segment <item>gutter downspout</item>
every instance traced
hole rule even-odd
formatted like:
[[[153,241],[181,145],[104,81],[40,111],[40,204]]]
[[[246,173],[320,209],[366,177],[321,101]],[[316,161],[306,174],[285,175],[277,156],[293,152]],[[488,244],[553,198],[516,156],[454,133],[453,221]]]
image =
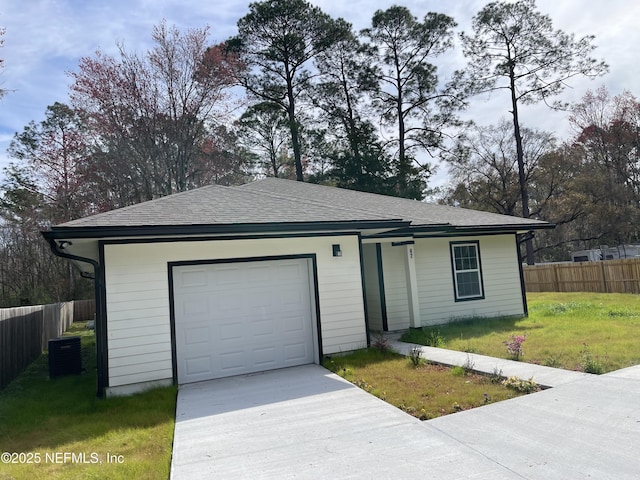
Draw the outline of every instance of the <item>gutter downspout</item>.
[[[104,307],[104,284],[101,282],[102,278],[102,268],[98,262],[90,258],[75,255],[62,251],[54,238],[48,238],[43,231],[43,235],[49,243],[52,251],[55,255],[67,259],[92,264],[94,271],[94,281],[96,310],[96,320],[95,324],[96,344],[97,376],[97,391],[96,396],[100,398],[105,398],[106,383],[105,379],[106,351],[103,344],[106,340],[106,324],[104,320],[103,305]],[[85,278],[91,278],[84,275],[80,274]]]

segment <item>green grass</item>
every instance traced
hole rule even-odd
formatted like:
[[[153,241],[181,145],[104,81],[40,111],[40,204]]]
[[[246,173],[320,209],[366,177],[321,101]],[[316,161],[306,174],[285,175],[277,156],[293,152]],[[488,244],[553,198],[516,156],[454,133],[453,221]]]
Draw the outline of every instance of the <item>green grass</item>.
[[[415,368],[410,359],[390,351],[381,352],[373,347],[342,356],[335,356],[322,362],[325,367],[368,392],[420,419],[424,420],[472,408],[518,396],[516,392],[505,387],[486,376],[467,373],[461,368],[457,370],[442,366],[423,363]]]
[[[640,296],[627,294],[555,293],[532,293],[527,295],[529,300],[529,317],[521,319],[511,318],[483,319],[479,318],[418,330],[413,330],[404,335],[401,340],[410,343],[427,345],[437,331],[444,342],[441,347],[504,358],[510,358],[503,343],[514,334],[526,334],[522,361],[572,370],[583,370],[600,369],[599,373],[611,371],[640,363]]]
[[[84,322],[72,326],[66,335],[80,335],[82,342],[82,361],[86,373],[49,380],[48,375],[48,356],[44,354],[32,364],[15,380],[0,392],[0,452],[29,453],[33,461],[40,455],[40,464],[3,464],[0,468],[0,479],[118,479],[149,479],[168,478],[171,456],[175,415],[176,388],[172,387],[155,389],[144,393],[128,397],[101,399],[96,398],[95,344],[93,332],[86,330]],[[65,453],[85,454],[86,462],[92,461],[91,454],[96,454],[101,464],[72,462],[70,457],[64,462]],[[107,463],[107,454],[118,456],[122,463]]]

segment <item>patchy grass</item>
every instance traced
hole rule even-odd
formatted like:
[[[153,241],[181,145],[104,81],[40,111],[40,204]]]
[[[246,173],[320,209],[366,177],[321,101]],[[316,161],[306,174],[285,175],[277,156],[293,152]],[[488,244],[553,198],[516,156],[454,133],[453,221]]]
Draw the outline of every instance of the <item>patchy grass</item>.
[[[390,351],[380,351],[372,348],[354,352],[343,356],[335,356],[324,361],[324,366],[357,386],[418,418],[425,420],[511,398],[518,396],[518,393],[503,386],[497,381],[486,376],[467,373],[461,367],[459,372],[443,366],[423,363],[416,367],[409,358]]]
[[[443,339],[443,348],[488,355],[503,358],[511,358],[504,343],[514,335],[527,335],[523,346],[522,361],[572,370],[591,371],[598,373],[608,372],[640,363],[640,296],[628,294],[556,293],[532,293],[527,295],[529,300],[529,317],[521,319],[513,318],[502,318],[490,319],[478,318],[409,332],[402,337],[402,341],[428,345],[436,330]]]
[[[0,452],[24,453],[23,459],[31,460],[31,464],[17,463],[3,464],[0,470],[0,480],[27,478],[31,480],[56,478],[73,479],[147,479],[168,478],[170,466],[175,415],[176,389],[172,387],[157,389],[133,396],[100,400],[96,396],[95,341],[93,333],[85,329],[86,323],[77,323],[66,334],[82,336],[82,362],[86,373],[49,380],[48,375],[48,357],[44,353],[15,380],[0,392]]]

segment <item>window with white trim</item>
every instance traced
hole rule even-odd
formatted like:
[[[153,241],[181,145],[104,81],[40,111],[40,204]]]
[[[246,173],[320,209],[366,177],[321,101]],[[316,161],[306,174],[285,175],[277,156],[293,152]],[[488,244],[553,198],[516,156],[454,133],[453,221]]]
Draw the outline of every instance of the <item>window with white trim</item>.
[[[450,242],[454,282],[455,301],[463,300],[480,299],[484,298],[480,257],[479,250],[479,242]]]

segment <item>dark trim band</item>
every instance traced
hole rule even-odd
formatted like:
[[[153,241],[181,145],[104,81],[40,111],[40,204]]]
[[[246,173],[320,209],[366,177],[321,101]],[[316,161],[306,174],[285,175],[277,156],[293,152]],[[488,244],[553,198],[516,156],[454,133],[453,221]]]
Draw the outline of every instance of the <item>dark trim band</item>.
[[[304,222],[262,223],[203,225],[168,225],[146,226],[123,226],[109,227],[105,226],[85,227],[73,227],[55,226],[50,230],[41,233],[46,238],[62,239],[67,238],[100,238],[156,236],[199,235],[231,233],[296,232],[302,232],[316,230],[330,230],[393,229],[408,227],[410,222],[398,220],[377,220],[375,221],[350,221]]]

